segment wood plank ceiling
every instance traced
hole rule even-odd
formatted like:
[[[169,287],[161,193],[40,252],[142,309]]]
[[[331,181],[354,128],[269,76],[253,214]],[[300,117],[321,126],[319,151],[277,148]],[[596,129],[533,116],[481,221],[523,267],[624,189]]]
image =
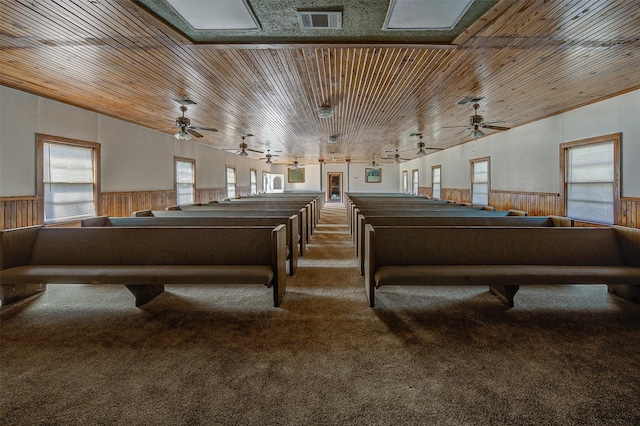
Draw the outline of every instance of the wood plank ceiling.
[[[279,162],[331,160],[335,151],[337,161],[365,162],[381,157],[386,149],[414,150],[418,141],[411,133],[422,133],[427,146],[446,148],[470,141],[464,128],[473,112],[471,106],[456,104],[464,96],[481,97],[479,113],[489,121],[500,120],[511,128],[640,87],[640,3],[636,0],[503,0],[450,46],[429,47],[407,43],[395,46],[360,43],[273,45],[200,45],[190,43],[165,26],[149,24],[154,20],[127,0],[14,0],[0,4],[0,84],[170,133],[175,119],[180,113],[176,98],[189,98],[196,102],[186,111],[194,126],[215,127],[220,133],[206,132],[200,142],[219,148],[236,148],[243,133],[256,135],[246,141],[251,149],[281,151]],[[332,118],[318,118],[317,109],[329,105],[335,110]],[[337,135],[337,145],[326,143],[331,135]]]

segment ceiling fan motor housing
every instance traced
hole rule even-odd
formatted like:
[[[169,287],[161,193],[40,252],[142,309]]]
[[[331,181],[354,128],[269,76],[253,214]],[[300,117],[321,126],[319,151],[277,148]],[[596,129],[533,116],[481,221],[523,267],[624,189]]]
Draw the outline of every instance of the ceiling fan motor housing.
[[[176,126],[181,127],[186,127],[190,126],[190,119],[189,119],[185,117],[177,117],[176,120]]]

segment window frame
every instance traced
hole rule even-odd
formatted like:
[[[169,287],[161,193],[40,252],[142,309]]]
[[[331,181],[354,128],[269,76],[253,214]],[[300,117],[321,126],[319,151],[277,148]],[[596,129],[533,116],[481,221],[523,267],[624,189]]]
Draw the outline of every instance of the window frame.
[[[432,190],[432,198],[438,199],[442,199],[442,169],[441,165],[435,165],[431,168]],[[437,183],[438,187],[438,195],[436,198],[435,193],[435,188],[436,184],[435,179],[435,169],[439,170],[439,179]]]
[[[225,166],[225,190],[226,198],[230,199],[238,197],[237,196],[237,174],[236,167],[232,166]],[[228,173],[230,169],[233,170],[234,180],[235,181],[231,182],[229,182],[228,177]],[[233,196],[230,196],[229,189],[229,185],[232,183],[233,185]]]
[[[491,165],[490,156],[486,156],[469,160],[470,168],[469,167],[470,174],[470,187],[471,203],[479,205],[490,205],[491,179]],[[487,187],[487,204],[474,203],[474,183],[479,183],[483,184],[486,182],[474,182],[474,168],[476,163],[480,163],[485,161],[487,164],[487,179],[486,183]]]
[[[563,202],[562,209],[562,214],[566,217],[568,210],[568,188],[567,175],[569,171],[568,166],[567,157],[570,149],[576,147],[588,145],[592,145],[609,142],[613,142],[613,162],[614,170],[613,193],[613,224],[620,224],[622,219],[621,208],[621,145],[622,133],[613,133],[605,135],[579,140],[564,143],[560,144],[560,198]],[[589,220],[581,219],[575,219],[584,222],[590,222]],[[592,221],[596,224],[601,222]]]
[[[414,195],[419,195],[419,169],[412,169],[412,188],[411,193]]]
[[[93,190],[94,214],[96,216],[100,215],[102,211],[101,188],[101,144],[99,143],[39,133],[36,133],[36,195],[39,201],[38,206],[38,217],[39,223],[48,224],[54,224],[78,222],[87,216],[57,220],[49,220],[45,222],[45,199],[44,166],[45,162],[44,155],[44,147],[46,143],[69,146],[77,148],[91,149],[93,153]]]
[[[178,162],[192,163],[193,178],[192,181],[193,192],[193,198],[189,204],[192,204],[196,202],[196,160],[184,157],[174,156],[174,189],[176,193],[176,204],[180,206],[180,197],[178,191],[178,179],[177,168]]]

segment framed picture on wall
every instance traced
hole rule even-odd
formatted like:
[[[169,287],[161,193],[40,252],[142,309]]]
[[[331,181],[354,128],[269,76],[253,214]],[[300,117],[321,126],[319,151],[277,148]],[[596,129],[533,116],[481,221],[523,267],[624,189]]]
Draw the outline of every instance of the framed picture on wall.
[[[291,183],[304,183],[305,181],[305,169],[303,168],[299,168],[293,169],[289,168],[288,171],[288,182]]]
[[[382,169],[378,168],[377,169],[371,168],[366,168],[365,171],[365,182],[368,183],[381,183],[382,177]]]

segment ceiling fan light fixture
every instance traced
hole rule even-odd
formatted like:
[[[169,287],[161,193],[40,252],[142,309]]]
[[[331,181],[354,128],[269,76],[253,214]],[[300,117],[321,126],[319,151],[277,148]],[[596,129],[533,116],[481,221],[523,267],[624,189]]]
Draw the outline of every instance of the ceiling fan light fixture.
[[[192,136],[187,132],[183,130],[181,130],[181,131],[175,134],[174,137],[179,140],[191,140],[192,138]]]
[[[246,151],[242,150],[239,154],[240,157],[244,158],[248,157],[248,153]]]
[[[317,112],[319,118],[331,118],[333,115],[333,110],[332,108],[328,106],[323,106],[325,107],[320,107]]]

